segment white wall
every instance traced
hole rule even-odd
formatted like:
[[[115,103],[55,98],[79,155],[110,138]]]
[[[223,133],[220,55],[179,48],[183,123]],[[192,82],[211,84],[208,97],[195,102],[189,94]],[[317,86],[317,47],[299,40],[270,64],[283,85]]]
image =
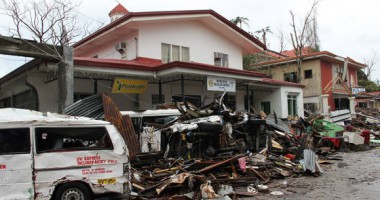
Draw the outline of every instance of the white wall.
[[[122,55],[117,51],[115,50],[114,45],[118,42],[127,42],[127,48],[126,59],[131,60],[137,57],[146,57],[161,60],[161,43],[165,43],[188,47],[190,48],[190,61],[214,65],[214,52],[220,52],[228,55],[228,64],[229,68],[242,69],[242,51],[240,47],[211,29],[199,21],[187,21],[185,22],[167,22],[143,24],[138,27],[139,30],[132,33],[121,38],[116,38],[109,45],[101,47],[94,46],[93,50],[83,55],[85,57],[92,57],[96,55],[100,58],[109,59],[121,59]]]
[[[39,111],[44,112],[57,112],[58,110],[58,82],[57,80],[46,83],[45,82],[47,74],[35,72],[35,73],[28,74],[28,78],[27,79],[28,83],[32,85],[36,88],[38,96],[38,105]]]
[[[285,119],[288,115],[288,112],[287,97],[288,94],[297,94],[297,110],[298,116],[303,117],[304,117],[303,100],[303,92],[302,88],[294,87],[282,86],[281,89],[281,101],[282,115]]]
[[[277,116],[281,118],[283,118],[281,104],[282,106],[281,100],[282,102],[281,94],[281,90],[278,88],[271,88],[273,89],[268,89],[264,91],[253,91],[253,96],[254,110],[255,108],[256,112],[260,112],[261,110],[261,103],[269,101],[270,103],[271,109],[271,113],[276,112]]]
[[[275,88],[269,89],[265,91],[254,91],[253,96],[254,94],[254,107],[257,112],[261,112],[261,102],[263,102],[270,101],[271,111],[271,113],[276,112],[277,116],[281,118],[287,118],[288,114],[287,95],[290,93],[294,94],[298,94],[297,99],[297,110],[298,116],[303,117],[304,115],[303,110],[304,112],[303,105],[303,92],[302,88],[290,87],[284,86],[279,87],[281,88]]]
[[[201,23],[193,21],[194,22],[161,23],[141,25],[139,29],[139,38],[138,36],[139,51],[138,56],[147,57],[161,60],[161,43],[165,43],[188,47],[190,47],[190,61],[214,65],[214,52],[219,52],[228,54],[229,58],[229,68],[242,69],[242,55],[241,48],[233,43],[233,42],[226,39]]]
[[[82,56],[85,57],[92,57],[96,55],[100,58],[105,59],[122,59],[122,54],[115,50],[115,44],[119,42],[126,42],[126,58],[123,59],[131,60],[136,58],[137,56],[137,50],[138,36],[137,31],[120,38],[116,38],[110,43],[106,46],[98,47],[94,46],[93,50],[88,52]]]

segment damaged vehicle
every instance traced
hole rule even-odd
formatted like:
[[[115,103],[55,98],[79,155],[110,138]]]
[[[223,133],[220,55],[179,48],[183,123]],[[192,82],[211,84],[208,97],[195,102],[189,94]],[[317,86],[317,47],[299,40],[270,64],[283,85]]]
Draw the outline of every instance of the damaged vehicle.
[[[162,137],[160,128],[174,120],[175,120],[182,114],[176,109],[159,109],[157,110],[130,111],[123,111],[119,112],[123,115],[127,115],[130,116],[137,137],[140,144],[141,152],[145,153],[148,152],[158,152],[165,148],[165,146],[161,147],[162,141]]]
[[[2,199],[91,199],[100,194],[129,194],[130,188],[129,164],[128,149],[121,135],[115,127],[108,122],[82,117],[73,117],[49,113],[44,113],[28,110],[7,108],[0,110],[0,195]]]

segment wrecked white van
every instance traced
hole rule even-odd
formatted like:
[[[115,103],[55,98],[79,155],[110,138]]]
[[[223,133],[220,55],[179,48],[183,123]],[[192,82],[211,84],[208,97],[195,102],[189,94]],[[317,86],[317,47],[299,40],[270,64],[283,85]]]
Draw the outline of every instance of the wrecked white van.
[[[155,129],[177,118],[182,114],[176,109],[159,109],[157,110],[130,111],[121,111],[121,114],[130,116],[136,133],[138,136],[139,141],[141,150],[142,153],[149,152],[158,152],[166,148],[163,145],[162,140],[165,140],[167,138],[163,135],[162,135],[160,130]]]
[[[72,117],[49,113],[42,113],[28,110],[16,109],[0,109],[0,199],[93,199],[93,195],[108,193],[128,194],[130,187],[128,150],[123,139],[115,127],[108,122],[79,117]]]

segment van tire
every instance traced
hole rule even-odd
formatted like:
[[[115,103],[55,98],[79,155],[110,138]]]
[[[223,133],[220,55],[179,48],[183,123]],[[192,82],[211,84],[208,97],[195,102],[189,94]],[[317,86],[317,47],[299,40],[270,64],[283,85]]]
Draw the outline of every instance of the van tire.
[[[67,183],[58,187],[54,197],[55,200],[69,200],[73,199],[77,200],[90,200],[91,198],[91,194],[89,190],[84,184],[80,183]]]

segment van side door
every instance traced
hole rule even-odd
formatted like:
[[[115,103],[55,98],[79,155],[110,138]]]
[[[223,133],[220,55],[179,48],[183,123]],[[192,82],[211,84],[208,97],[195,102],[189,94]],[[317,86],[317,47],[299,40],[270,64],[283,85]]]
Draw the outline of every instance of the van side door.
[[[33,170],[33,158],[31,148],[31,139],[30,128],[0,128],[0,197],[3,199],[33,199],[34,197]]]
[[[96,194],[100,194],[106,192],[114,192],[123,193],[123,184],[127,181],[127,177],[124,177],[124,163],[128,163],[128,158],[121,150],[116,151],[116,147],[120,148],[113,139],[105,126],[82,126],[67,126],[35,127],[35,141],[36,145],[35,162],[35,189],[37,194],[37,198],[50,198],[57,186],[67,184],[71,182],[79,182],[91,188],[92,192]],[[123,139],[119,134],[117,140]]]

